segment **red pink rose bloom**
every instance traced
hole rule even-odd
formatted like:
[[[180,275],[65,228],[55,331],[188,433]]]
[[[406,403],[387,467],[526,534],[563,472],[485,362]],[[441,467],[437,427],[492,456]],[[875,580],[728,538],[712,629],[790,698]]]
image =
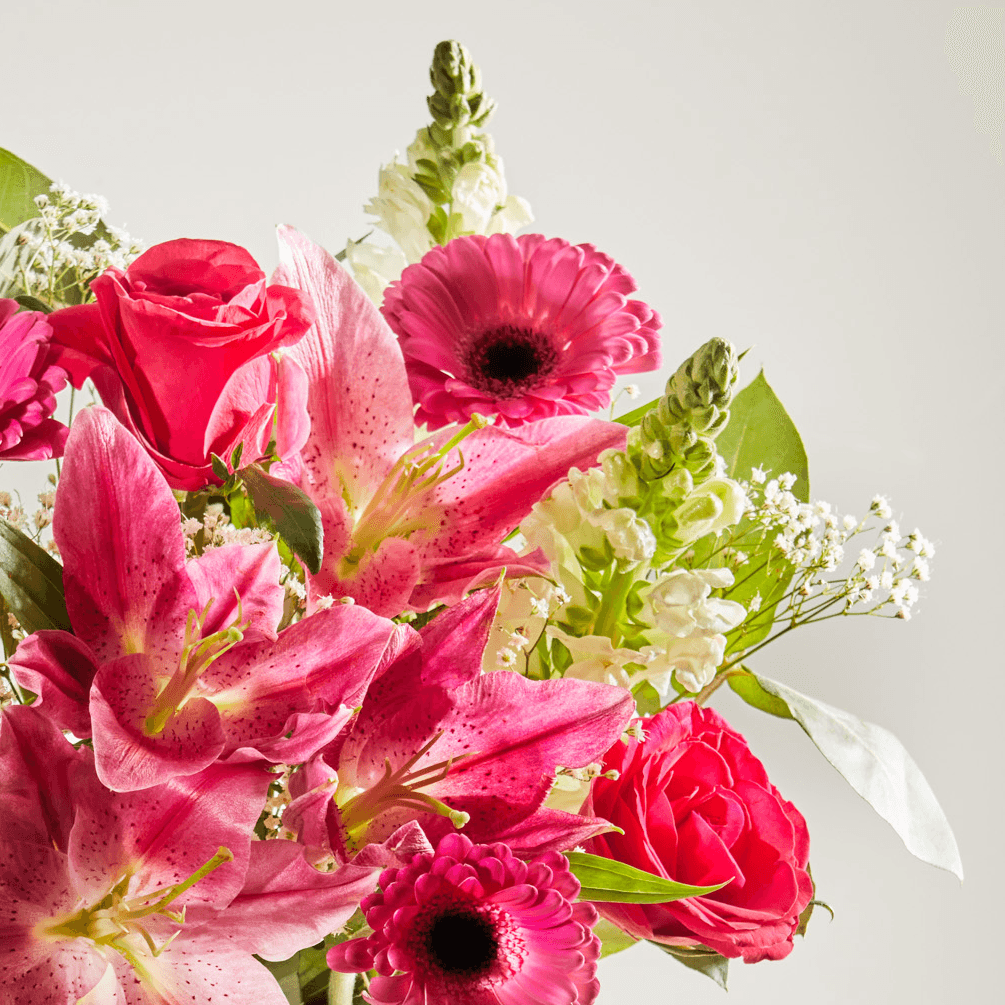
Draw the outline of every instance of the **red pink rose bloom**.
[[[714,893],[663,904],[598,904],[605,917],[633,936],[669,945],[704,945],[728,957],[742,957],[746,963],[788,956],[800,915],[812,897],[812,883],[808,871],[809,837],[803,816],[779,794],[743,739],[715,711],[684,701],[642,722],[645,740],[616,743],[606,756],[603,769],[619,771],[618,779],[596,778],[582,812],[604,817],[624,830],[624,834],[608,833],[590,840],[586,850],[679,882],[705,886],[731,881]]]

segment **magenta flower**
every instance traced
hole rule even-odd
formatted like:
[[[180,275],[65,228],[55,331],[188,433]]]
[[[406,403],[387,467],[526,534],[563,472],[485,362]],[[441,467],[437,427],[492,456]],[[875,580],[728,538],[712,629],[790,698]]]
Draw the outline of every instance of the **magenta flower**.
[[[622,267],[587,243],[575,247],[563,240],[534,235],[497,234],[487,238],[479,235],[457,238],[443,247],[434,247],[386,290],[382,312],[400,340],[414,401],[419,405],[415,420],[434,429],[451,422],[466,422],[473,414],[496,415],[498,424],[514,426],[549,416],[588,413],[610,404],[609,392],[617,376],[660,368],[659,315],[643,302],[626,296],[637,288],[632,278]]]
[[[279,228],[282,264],[273,279],[305,291],[317,307],[317,322],[290,352],[308,374],[311,432],[302,453],[301,486],[319,506],[324,522],[324,560],[319,574],[310,578],[309,603],[324,595],[349,596],[378,614],[394,617],[405,609],[426,610],[433,602],[456,603],[468,589],[494,581],[503,566],[513,575],[547,572],[547,561],[540,552],[522,558],[501,543],[543,496],[575,466],[583,470],[594,465],[601,450],[624,447],[626,429],[621,425],[569,414],[529,424],[512,433],[498,428],[466,429],[456,436],[447,429],[415,445],[412,406],[402,353],[392,331],[362,290],[328,253],[291,228]]]
[[[0,460],[38,460],[61,456],[68,433],[67,427],[51,417],[56,405],[55,394],[66,385],[66,372],[55,363],[59,350],[51,345],[52,329],[42,312],[20,311],[17,301],[0,298]]]
[[[187,562],[177,505],[165,479],[146,452],[109,411],[95,407],[79,414],[72,429],[57,495],[54,535],[63,557],[67,609],[74,632],[42,631],[27,638],[8,662],[19,682],[39,695],[39,705],[61,727],[93,740],[98,773],[105,786],[121,791],[140,789],[204,769],[218,759],[300,763],[336,737],[358,705],[395,629],[392,623],[359,606],[338,605],[275,633],[284,606],[278,554],[272,544],[222,547]]]
[[[291,789],[297,797],[283,819],[297,820],[300,840],[332,850],[341,862],[368,843],[382,841],[410,820],[416,820],[433,843],[459,826],[472,841],[505,841],[516,853],[527,856],[569,848],[610,827],[606,820],[543,808],[558,766],[581,767],[598,760],[621,735],[635,707],[630,693],[618,687],[577,680],[532,681],[510,671],[481,674],[482,654],[499,597],[499,589],[480,591],[439,615],[420,633],[401,631],[398,655],[373,682],[348,734],[291,779]]]
[[[591,931],[599,916],[591,904],[572,902],[581,888],[562,855],[555,852],[527,864],[514,856],[505,844],[475,845],[462,835],[445,835],[433,854],[418,854],[406,868],[384,870],[379,879],[381,891],[365,897],[360,905],[374,934],[335,945],[326,956],[332,970],[349,973],[377,969],[364,998],[375,1005],[424,1005],[428,1002],[455,1002],[462,1005],[588,1005],[596,999],[600,986],[595,976],[601,941]]]
[[[4,822],[4,840],[0,848],[0,889],[4,905],[0,984],[7,992],[2,1001],[28,1005],[149,1005],[195,1001],[211,1005],[286,1005],[277,981],[251,954],[282,960],[346,922],[361,898],[373,890],[379,869],[350,866],[323,875],[306,863],[302,847],[286,840],[251,841],[252,827],[260,814],[271,775],[260,767],[214,765],[203,772],[137,793],[113,794],[98,783],[89,749],[74,750],[53,724],[34,708],[16,707],[0,715],[0,817]]]

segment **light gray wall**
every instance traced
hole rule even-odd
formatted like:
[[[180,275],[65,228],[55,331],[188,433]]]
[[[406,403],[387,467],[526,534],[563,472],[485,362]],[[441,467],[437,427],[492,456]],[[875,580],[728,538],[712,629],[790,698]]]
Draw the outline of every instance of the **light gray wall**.
[[[749,378],[761,364],[804,435],[815,496],[860,514],[875,491],[887,492],[905,528],[917,526],[938,545],[933,577],[910,624],[860,619],[807,629],[757,658],[758,669],[893,730],[914,754],[955,826],[968,876],[966,886],[910,858],[890,829],[843,783],[795,726],[757,715],[726,693],[715,704],[748,738],[781,790],[808,818],[819,894],[835,908],[836,921],[818,918],[785,963],[733,967],[732,998],[745,1003],[992,1001],[1001,933],[1002,851],[1002,298],[1005,257],[1005,178],[1001,142],[1005,81],[999,7],[954,14],[954,5],[930,2],[648,3],[641,0],[509,3],[172,2],[22,4],[5,18],[3,145],[79,189],[104,193],[112,203],[111,219],[152,243],[180,236],[221,238],[244,244],[269,268],[276,262],[271,226],[290,221],[333,249],[367,229],[361,206],[375,188],[377,168],[425,122],[426,67],[436,41],[454,36],[470,46],[500,107],[492,128],[513,190],[531,200],[542,233],[594,243],[626,265],[665,320],[667,373],[643,381],[650,398],[680,359],[713,334],[754,346],[744,365]],[[720,1002],[721,990],[645,946],[603,963],[601,1003]]]

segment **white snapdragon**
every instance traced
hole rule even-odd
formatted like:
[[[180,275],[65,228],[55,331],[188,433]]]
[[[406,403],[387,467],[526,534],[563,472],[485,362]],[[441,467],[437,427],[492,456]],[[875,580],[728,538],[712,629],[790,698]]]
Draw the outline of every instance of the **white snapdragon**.
[[[355,278],[369,298],[379,306],[382,302],[384,290],[392,282],[399,279],[408,262],[403,252],[395,246],[382,246],[366,241],[354,242],[349,240],[345,250],[345,259],[351,267]]]
[[[506,184],[503,174],[501,160],[496,159],[495,165],[484,160],[469,161],[460,168],[453,182],[451,209],[461,215],[463,232],[480,234],[485,233],[497,207],[502,207],[507,197]]]
[[[644,635],[654,644],[641,650],[647,657],[647,666],[643,674],[664,697],[669,691],[671,674],[675,674],[679,683],[690,691],[698,691],[711,680],[724,657],[727,632],[738,626],[746,618],[747,610],[739,603],[711,596],[711,591],[733,585],[733,574],[727,569],[707,569],[693,570],[677,569],[663,575],[641,594],[645,604],[643,619],[654,627]]]
[[[629,673],[624,669],[626,664],[641,662],[640,654],[628,648],[615,648],[609,637],[590,635],[579,637],[570,635],[553,625],[549,625],[545,630],[548,637],[562,643],[570,652],[573,662],[565,671],[564,676],[578,679],[610,684],[628,688],[630,681]]]
[[[433,210],[433,203],[425,192],[413,179],[407,165],[399,164],[396,159],[392,163],[382,167],[379,173],[378,194],[365,205],[365,211],[376,218],[376,226],[388,233],[400,247],[409,263],[418,262],[433,245],[434,241],[427,228],[427,222]]]
[[[657,541],[648,523],[629,507],[599,511],[590,518],[593,524],[603,530],[613,550],[615,557],[626,562],[637,563],[651,559],[655,553]]]

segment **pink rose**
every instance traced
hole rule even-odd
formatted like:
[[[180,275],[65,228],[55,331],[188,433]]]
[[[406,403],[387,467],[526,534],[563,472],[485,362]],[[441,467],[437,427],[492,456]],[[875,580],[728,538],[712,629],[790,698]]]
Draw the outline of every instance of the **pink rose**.
[[[279,454],[298,452],[307,434],[305,406],[306,382],[301,367],[285,358],[278,365],[266,355],[278,347],[296,344],[314,321],[313,305],[302,291],[279,285],[267,285],[265,275],[247,251],[228,242],[180,239],[154,246],[134,261],[124,273],[112,267],[90,283],[98,303],[59,310],[50,316],[56,340],[64,348],[60,360],[77,388],[90,375],[105,404],[143,444],[174,488],[197,489],[214,480],[210,463],[211,452],[225,457],[243,438],[245,453],[269,443],[274,406],[278,406]]]
[[[51,417],[56,405],[55,394],[66,385],[66,372],[54,363],[59,351],[51,345],[52,330],[43,313],[32,311],[20,311],[17,301],[0,298],[0,460],[35,460],[61,456],[68,433],[67,427]]]
[[[620,772],[617,780],[596,778],[582,812],[606,818],[624,830],[624,835],[609,833],[588,841],[587,850],[678,882],[706,886],[732,879],[725,887],[709,895],[654,905],[598,904],[604,917],[635,937],[680,946],[704,945],[728,957],[743,957],[745,962],[782,958],[789,954],[798,919],[812,897],[812,884],[807,869],[809,839],[805,821],[793,805],[781,797],[743,739],[715,711],[683,701],[642,722],[646,740],[617,744],[607,753],[603,768]]]

